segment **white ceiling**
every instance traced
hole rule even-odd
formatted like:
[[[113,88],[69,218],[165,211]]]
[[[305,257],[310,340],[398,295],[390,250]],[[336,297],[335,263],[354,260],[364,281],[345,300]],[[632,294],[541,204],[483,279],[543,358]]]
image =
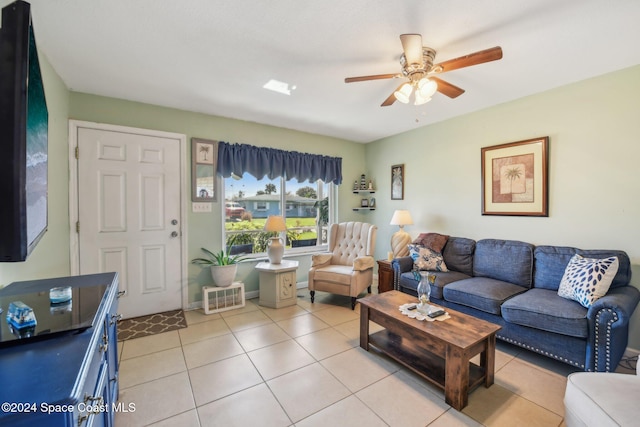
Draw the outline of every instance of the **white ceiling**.
[[[30,0],[38,45],[70,90],[256,122],[365,143],[549,89],[640,63],[640,0],[448,0],[314,0]],[[345,84],[344,77],[399,72],[402,49],[398,36],[402,33],[421,33],[424,44],[437,50],[436,63],[495,46],[502,46],[504,59],[439,75],[467,92],[453,100],[439,94],[423,106],[399,104],[384,108],[379,106],[400,82],[394,79]],[[297,86],[289,97],[261,88],[271,78]],[[2,7],[12,1],[0,0]]]

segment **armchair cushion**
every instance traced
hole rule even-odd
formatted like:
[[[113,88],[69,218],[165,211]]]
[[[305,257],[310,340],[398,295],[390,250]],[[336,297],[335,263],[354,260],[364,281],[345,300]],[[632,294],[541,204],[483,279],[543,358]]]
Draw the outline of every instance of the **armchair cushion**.
[[[330,265],[320,268],[315,271],[314,280],[321,281],[341,284],[344,285],[349,286],[351,282],[352,278],[353,270],[352,266],[336,265]]]

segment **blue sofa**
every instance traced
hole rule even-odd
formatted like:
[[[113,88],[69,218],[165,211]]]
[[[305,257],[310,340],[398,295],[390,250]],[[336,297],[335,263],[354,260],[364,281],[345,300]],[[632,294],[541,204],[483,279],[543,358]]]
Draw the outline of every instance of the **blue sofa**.
[[[436,281],[431,287],[431,301],[497,324],[503,328],[497,333],[497,338],[574,366],[586,371],[614,371],[623,355],[627,345],[629,320],[640,299],[640,291],[630,285],[631,273],[630,260],[625,252],[617,250],[582,250],[570,247],[552,246],[536,246],[520,241],[488,239],[476,241],[467,238],[450,237],[441,252],[449,272],[436,272]],[[576,253],[589,258],[619,257],[619,268],[606,295],[596,301],[587,309],[577,302],[560,297],[557,293],[564,271],[572,256]],[[413,259],[408,256],[392,260],[395,289],[415,296],[418,282],[412,273]]]

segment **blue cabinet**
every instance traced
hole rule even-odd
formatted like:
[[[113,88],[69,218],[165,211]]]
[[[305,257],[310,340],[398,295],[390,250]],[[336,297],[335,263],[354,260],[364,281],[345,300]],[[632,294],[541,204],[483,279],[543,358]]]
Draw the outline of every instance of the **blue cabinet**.
[[[118,394],[117,325],[117,305],[118,277],[116,273],[103,273],[92,275],[78,276],[13,283],[0,290],[0,308],[6,311],[5,302],[30,295],[47,298],[50,289],[63,286],[71,287],[73,291],[72,306],[66,313],[53,315],[47,321],[44,307],[38,307],[38,298],[30,300],[37,318],[40,311],[43,322],[39,318],[35,335],[31,338],[12,342],[3,341],[0,353],[0,418],[0,426],[113,426]],[[72,320],[67,330],[58,330],[63,317]],[[0,322],[5,323],[5,311],[0,318]],[[7,334],[6,328],[0,330],[0,334]],[[56,309],[51,303],[51,314]]]

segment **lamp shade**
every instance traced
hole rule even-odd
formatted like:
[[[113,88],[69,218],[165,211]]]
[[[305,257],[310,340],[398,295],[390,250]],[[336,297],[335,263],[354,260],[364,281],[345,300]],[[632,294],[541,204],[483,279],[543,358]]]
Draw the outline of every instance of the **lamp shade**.
[[[272,215],[268,217],[264,227],[265,231],[273,232],[277,232],[286,231],[287,227],[283,216],[277,215]]]
[[[396,210],[393,215],[391,220],[390,225],[397,225],[401,226],[408,225],[412,225],[413,221],[410,212],[407,210]]]

